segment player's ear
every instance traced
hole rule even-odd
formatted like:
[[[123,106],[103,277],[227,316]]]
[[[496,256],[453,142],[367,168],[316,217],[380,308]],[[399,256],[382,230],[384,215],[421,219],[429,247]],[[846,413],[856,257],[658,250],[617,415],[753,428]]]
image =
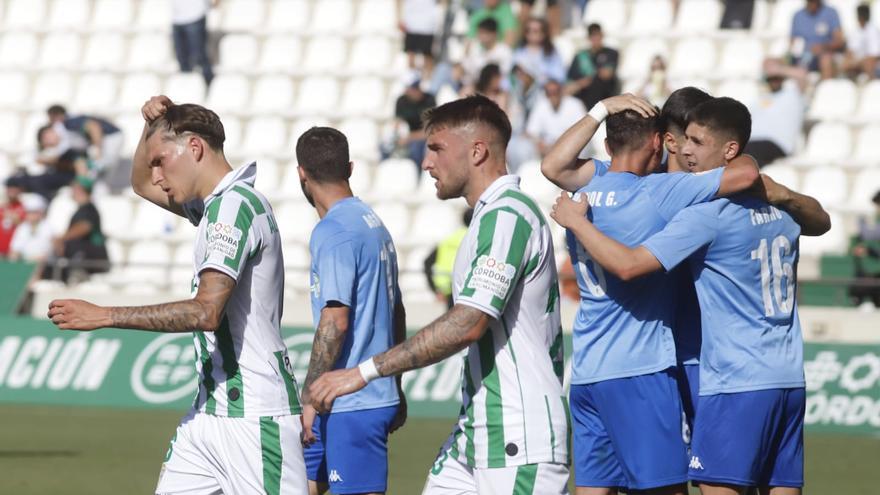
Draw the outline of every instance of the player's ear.
[[[723,148],[725,160],[731,160],[739,155],[740,150],[740,146],[738,142],[732,140],[725,143]]]
[[[352,175],[353,171],[354,163],[353,161],[349,161],[348,163],[348,167],[347,172],[346,179],[350,179]]]
[[[679,152],[678,148],[678,144],[673,134],[669,132],[665,132],[662,137],[664,144],[666,148],[669,153],[676,154]]]
[[[205,143],[201,139],[196,136],[190,136],[187,142],[187,149],[191,152],[193,156],[196,161],[201,161],[204,156],[205,152]]]
[[[480,140],[475,140],[472,145],[471,152],[471,160],[472,164],[480,164],[488,158],[489,154],[488,144],[484,141]]]
[[[300,181],[305,181],[309,178],[308,177],[304,170],[301,166],[297,165],[299,166],[296,167]]]

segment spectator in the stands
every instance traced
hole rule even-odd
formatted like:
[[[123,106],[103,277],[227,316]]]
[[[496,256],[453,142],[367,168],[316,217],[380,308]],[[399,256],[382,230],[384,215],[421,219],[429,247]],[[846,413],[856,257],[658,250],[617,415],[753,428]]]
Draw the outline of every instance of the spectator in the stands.
[[[68,263],[60,272],[62,280],[68,281],[72,273],[95,273],[108,271],[108,255],[105,243],[105,237],[102,231],[100,215],[91,198],[91,194],[94,181],[89,177],[79,176],[71,182],[72,197],[78,207],[71,219],[69,226],[63,235],[55,239],[53,243],[54,253],[57,257],[66,259]],[[47,268],[51,279],[53,270]]]
[[[69,134],[63,127],[59,129],[50,123],[38,129],[37,138],[39,153],[36,161],[46,167],[43,173],[32,174],[25,172],[21,172],[9,178],[9,182],[14,184],[23,191],[36,193],[41,195],[48,200],[52,199],[57,191],[68,184],[77,174],[88,175],[89,170],[84,157],[85,152],[72,149],[64,141]]]
[[[803,126],[806,103],[803,93],[807,82],[806,72],[803,68],[786,66],[779,61],[770,59],[764,62],[764,71],[767,88],[755,101],[748,104],[752,118],[752,127],[751,138],[745,147],[744,152],[753,156],[761,167],[778,159],[790,156],[794,151]]]
[[[561,10],[558,0],[546,0],[545,5],[545,17],[549,26],[549,31],[553,39],[560,34],[562,27]],[[524,24],[533,16],[532,9],[536,0],[519,0],[519,23]]]
[[[669,86],[667,77],[666,62],[662,55],[655,55],[651,62],[649,75],[639,92],[640,95],[658,107],[662,106],[673,90]]]
[[[124,143],[124,137],[119,127],[105,118],[89,115],[69,115],[64,106],[56,104],[49,107],[47,113],[51,125],[62,141],[62,145],[79,152],[84,152],[89,159],[93,174],[98,175],[116,168],[119,164]]]
[[[857,7],[857,17],[859,29],[852,33],[847,41],[847,50],[843,64],[844,70],[849,77],[871,79],[878,76],[878,58],[880,58],[880,28],[870,21],[870,5],[862,4]]]
[[[498,39],[506,43],[510,46],[514,46],[519,34],[517,18],[507,0],[483,0],[483,6],[471,14],[469,21],[469,29],[468,36],[472,39],[476,37],[479,24],[486,18],[492,18],[497,22],[498,28]]]
[[[514,64],[510,81],[508,104],[506,110],[511,122],[514,135],[524,132],[525,127],[529,114],[536,103],[542,92],[542,86],[537,82],[541,70],[533,61],[526,59]]]
[[[586,115],[586,111],[581,101],[571,95],[564,95],[562,81],[551,79],[544,86],[544,97],[539,99],[529,116],[526,128],[526,134],[533,142],[537,151],[538,158],[543,158],[555,142],[563,133]]]
[[[469,94],[479,78],[482,70],[487,64],[495,64],[501,71],[504,77],[511,71],[513,52],[509,45],[498,40],[498,22],[492,18],[487,18],[480,22],[478,26],[476,39],[468,42],[466,46],[466,53],[461,63],[461,81],[464,94]]]
[[[427,282],[431,290],[435,295],[438,301],[445,303],[449,309],[453,307],[453,301],[452,274],[457,252],[472,220],[473,208],[467,208],[463,214],[462,220],[464,225],[445,238],[435,247],[424,261],[423,267]]]
[[[519,45],[514,52],[513,57],[514,64],[521,65],[525,64],[537,68],[536,81],[539,86],[543,86],[550,79],[564,79],[565,73],[564,64],[552,41],[547,23],[544,19],[536,18],[531,18],[523,25],[523,35]]]
[[[604,45],[604,38],[602,29],[599,24],[594,23],[589,25],[587,30],[589,43],[588,49],[579,51],[574,57],[570,66],[567,77],[568,83],[566,91],[580,99],[589,111],[596,103],[619,92],[619,83],[617,75],[619,56],[618,51]]]
[[[219,0],[172,0],[171,4],[172,22],[172,35],[175,53],[181,72],[191,72],[196,67],[200,68],[206,84],[210,84],[214,76],[211,62],[208,55],[207,15],[211,8],[219,5]]]
[[[435,31],[437,27],[440,10],[437,5],[437,0],[397,0],[399,25],[399,29],[404,33],[404,51],[407,55],[409,70],[414,70],[420,67],[418,63],[418,56],[422,57],[421,69],[425,75],[431,74],[434,66],[434,59],[433,48]]]
[[[483,95],[494,101],[499,107],[503,109],[507,108],[508,102],[508,95],[504,86],[504,78],[501,70],[497,64],[487,64],[481,71],[475,87],[475,93]]]
[[[404,79],[404,93],[396,99],[395,110],[395,116],[398,120],[396,132],[397,141],[394,145],[394,149],[386,149],[382,150],[383,159],[393,154],[395,149],[405,150],[406,156],[414,162],[421,174],[421,164],[425,155],[425,148],[426,136],[423,129],[421,117],[423,112],[436,106],[435,97],[421,89],[421,80],[418,72],[410,71]]]
[[[841,54],[845,47],[845,41],[837,11],[832,7],[819,0],[805,0],[806,5],[794,15],[792,22],[790,46],[791,63],[805,68],[813,72],[818,71],[823,79],[835,77],[835,54]]]
[[[9,256],[10,260],[16,261],[20,260],[37,263],[45,262],[52,253],[52,230],[45,217],[47,202],[42,196],[31,193],[22,195],[22,202],[25,212],[25,219],[16,230],[11,242]]]
[[[856,243],[851,251],[854,258],[855,276],[860,279],[858,283],[850,287],[849,294],[855,305],[871,305],[876,308],[880,307],[880,272],[870,270],[865,265],[865,258],[880,259],[880,244],[876,241],[880,241],[880,190],[871,198],[875,208],[874,222],[869,222],[864,218],[860,218],[859,232]]]
[[[9,253],[11,240],[17,227],[21,224],[25,217],[25,210],[21,200],[23,189],[16,180],[10,178],[5,181],[5,200],[0,206],[0,257],[6,257]]]

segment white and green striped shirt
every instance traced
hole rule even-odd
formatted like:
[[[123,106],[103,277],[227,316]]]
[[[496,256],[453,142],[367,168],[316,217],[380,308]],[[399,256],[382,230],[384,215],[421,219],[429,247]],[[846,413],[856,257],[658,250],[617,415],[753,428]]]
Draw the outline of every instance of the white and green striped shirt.
[[[569,429],[567,400],[562,390],[563,348],[560,320],[558,280],[552,238],[546,220],[533,200],[520,191],[518,176],[507,175],[498,179],[483,193],[475,207],[473,220],[457,254],[454,271],[454,302],[476,308],[495,318],[481,339],[469,347],[465,358],[462,389],[463,403],[458,425],[447,451],[449,455],[470,466],[478,468],[494,468],[546,462],[567,464],[569,456],[567,439]]]
[[[257,418],[301,413],[297,385],[280,331],[280,322],[283,306],[284,270],[280,236],[271,207],[265,197],[253,188],[257,165],[253,163],[228,173],[205,200],[185,205],[185,211],[191,222],[199,226],[194,255],[195,274],[192,285],[193,296],[197,292],[200,272],[208,269],[222,272],[236,280],[236,285],[227,304],[220,328],[215,332],[193,332],[200,389],[193,406],[200,411],[220,416]]]

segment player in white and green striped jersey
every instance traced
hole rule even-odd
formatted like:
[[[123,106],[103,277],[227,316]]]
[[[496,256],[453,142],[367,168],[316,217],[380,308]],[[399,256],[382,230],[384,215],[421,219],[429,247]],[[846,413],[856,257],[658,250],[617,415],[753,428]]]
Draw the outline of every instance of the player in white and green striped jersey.
[[[435,179],[439,199],[465,197],[475,215],[456,257],[454,272],[454,307],[406,341],[350,369],[326,373],[309,387],[311,401],[320,411],[329,408],[335,398],[358,390],[377,377],[394,375],[442,360],[465,349],[461,412],[455,429],[432,467],[423,494],[444,495],[467,493],[516,494],[567,494],[568,464],[568,405],[562,389],[563,354],[558,295],[558,282],[552,239],[546,220],[533,200],[519,190],[519,178],[506,174],[505,151],[511,132],[506,115],[489,99],[476,95],[432,109],[425,119],[428,152],[423,167]]]
[[[308,493],[301,441],[301,410],[296,383],[279,329],[283,303],[284,266],[278,229],[269,202],[253,188],[257,164],[233,170],[223,154],[224,129],[216,113],[197,105],[175,105],[166,97],[153,97],[141,110],[147,122],[133,161],[132,184],[136,193],[198,225],[191,300],[141,307],[98,307],[82,301],[52,301],[49,316],[63,329],[90,330],[104,326],[166,332],[193,332],[200,386],[192,409],[177,428],[160,474],[156,494],[266,493],[271,495]]]

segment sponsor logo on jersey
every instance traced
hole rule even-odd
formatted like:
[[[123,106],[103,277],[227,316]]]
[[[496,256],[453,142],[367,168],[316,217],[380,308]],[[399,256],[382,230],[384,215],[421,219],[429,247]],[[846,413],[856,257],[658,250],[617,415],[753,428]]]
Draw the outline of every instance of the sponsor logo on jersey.
[[[466,287],[479,291],[486,291],[499,298],[504,299],[507,295],[509,289],[516,272],[516,267],[510,264],[487,255],[483,255],[478,258],[476,265],[473,269]]]
[[[689,463],[689,468],[692,469],[699,470],[703,470],[704,468],[698,456],[692,456]]]
[[[207,241],[208,247],[207,251],[210,253],[220,253],[228,258],[235,258],[237,254],[240,241],[242,237],[242,231],[236,227],[232,225],[220,222],[216,222],[208,225],[207,230]]]
[[[195,352],[191,334],[168,334],[156,338],[143,349],[135,360],[130,377],[132,389],[137,397],[146,402],[156,404],[172,402],[193,394],[196,389],[198,377],[194,364]]]

